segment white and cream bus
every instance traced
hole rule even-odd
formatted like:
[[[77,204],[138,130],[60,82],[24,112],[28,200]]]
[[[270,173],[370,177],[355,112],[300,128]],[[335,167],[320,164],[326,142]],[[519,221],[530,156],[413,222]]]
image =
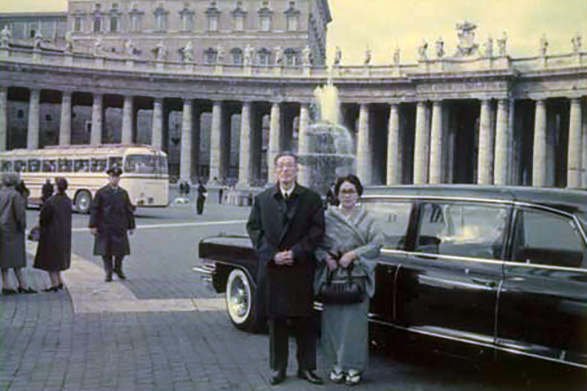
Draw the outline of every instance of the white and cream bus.
[[[69,181],[68,194],[74,202],[75,207],[79,212],[88,213],[95,192],[108,182],[107,169],[114,166],[122,167],[123,171],[119,185],[128,191],[131,201],[134,205],[144,207],[166,207],[169,203],[169,183],[167,159],[165,152],[151,146],[137,145],[109,145],[95,146],[77,145],[75,146],[52,146],[36,150],[19,149],[0,152],[0,171],[16,173],[23,179],[30,192],[29,205],[40,204],[42,186],[48,178],[53,182],[55,177],[64,177]]]

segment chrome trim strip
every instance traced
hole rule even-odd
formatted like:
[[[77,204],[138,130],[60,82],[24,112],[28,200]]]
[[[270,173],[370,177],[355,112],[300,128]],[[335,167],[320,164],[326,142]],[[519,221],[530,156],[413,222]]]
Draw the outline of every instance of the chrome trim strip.
[[[515,349],[500,347],[501,346],[481,342],[464,339],[437,333],[430,332],[425,330],[420,330],[408,327],[405,327],[374,319],[370,319],[371,322],[413,333],[435,337],[465,343],[472,345],[481,346],[514,354],[526,356],[572,366],[580,368],[587,369],[587,365],[563,360],[520,351]]]
[[[503,261],[504,266],[517,267],[522,267],[540,269],[544,269],[556,271],[565,271],[582,273],[587,274],[587,269],[581,268],[577,268],[558,266],[542,264],[531,264],[519,262]]]

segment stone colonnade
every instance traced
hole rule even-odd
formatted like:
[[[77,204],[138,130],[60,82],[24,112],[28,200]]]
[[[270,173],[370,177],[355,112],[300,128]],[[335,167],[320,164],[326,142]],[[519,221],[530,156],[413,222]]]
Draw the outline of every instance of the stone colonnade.
[[[203,101],[192,99],[182,99],[180,179],[191,181],[194,177],[200,142],[200,115],[211,107],[211,117],[209,178],[225,178],[230,150],[228,124],[231,114],[240,114],[238,187],[246,187],[259,182],[262,151],[260,116],[269,115],[269,130],[266,142],[267,177],[270,182],[274,177],[273,159],[280,150],[292,148],[292,117],[298,117],[298,153],[306,148],[306,131],[309,121],[309,106],[308,102],[298,103],[245,101]],[[451,172],[455,163],[450,161],[450,157],[458,148],[472,148],[466,145],[456,145],[454,139],[450,137],[450,101],[435,100],[413,102],[415,109],[414,130],[401,129],[405,123],[399,103],[387,104],[386,128],[376,127],[370,103],[359,104],[355,138],[358,174],[365,184],[395,184],[406,183],[402,165],[405,143],[401,135],[407,131],[414,131],[413,155],[408,158],[413,162],[412,183],[417,184],[453,183]],[[513,99],[495,99],[485,98],[477,101],[479,111],[475,126],[464,131],[476,133],[475,172],[472,182],[482,185],[498,185],[517,184],[512,179],[515,103]],[[587,117],[584,97],[568,97],[568,133],[566,151],[566,183],[568,187],[587,187]],[[549,147],[547,99],[534,100],[531,177],[533,186],[553,185],[548,181]],[[165,106],[165,99],[156,96],[152,100],[151,145],[163,148],[167,145],[164,140],[169,113]],[[26,148],[37,149],[39,145],[41,89],[30,89],[30,96]],[[137,120],[135,96],[122,96],[122,120],[121,143],[128,144],[133,143]],[[93,93],[92,100],[90,145],[102,144],[102,129],[105,119],[103,94]],[[59,145],[69,145],[71,141],[72,91],[62,91]],[[0,87],[0,150],[6,150],[8,96],[6,87]],[[385,141],[384,154],[375,152],[375,145]],[[303,167],[300,174],[303,183],[305,174]]]

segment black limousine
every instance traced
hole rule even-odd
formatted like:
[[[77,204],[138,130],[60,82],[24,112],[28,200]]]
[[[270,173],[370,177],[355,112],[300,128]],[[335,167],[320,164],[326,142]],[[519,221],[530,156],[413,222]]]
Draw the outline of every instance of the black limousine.
[[[587,370],[587,192],[558,189],[542,189],[526,187],[487,187],[467,185],[442,185],[436,186],[369,187],[362,199],[362,204],[378,218],[385,237],[385,245],[377,262],[376,293],[370,308],[370,321],[394,335],[401,334],[432,342],[450,342],[476,355],[498,359],[502,354],[531,357]],[[225,292],[229,318],[240,329],[254,331],[266,321],[256,306],[256,257],[248,237],[219,236],[203,239],[198,246],[202,265],[195,270],[202,272],[217,292]]]

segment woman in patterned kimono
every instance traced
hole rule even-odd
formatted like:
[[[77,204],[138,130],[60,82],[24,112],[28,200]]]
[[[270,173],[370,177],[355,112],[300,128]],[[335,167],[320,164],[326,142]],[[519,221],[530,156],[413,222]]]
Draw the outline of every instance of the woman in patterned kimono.
[[[325,214],[326,228],[324,242],[316,254],[318,265],[315,285],[316,291],[325,280],[329,270],[335,279],[346,278],[349,267],[353,278],[357,278],[364,288],[365,296],[362,302],[354,304],[341,304],[323,303],[321,343],[327,363],[333,363],[329,378],[336,383],[344,382],[348,385],[360,384],[368,359],[368,319],[369,299],[373,296],[375,288],[375,259],[379,254],[383,236],[374,219],[358,202],[363,190],[360,180],[353,174],[338,179],[334,191],[340,202],[340,206],[329,208]]]

